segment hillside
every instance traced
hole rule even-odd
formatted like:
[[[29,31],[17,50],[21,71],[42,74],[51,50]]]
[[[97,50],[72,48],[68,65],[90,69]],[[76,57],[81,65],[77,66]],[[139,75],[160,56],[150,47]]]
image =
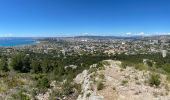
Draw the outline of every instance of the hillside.
[[[166,76],[162,74],[159,74],[144,70],[140,71],[135,69],[134,67],[130,67],[122,68],[121,66],[121,62],[119,61],[108,60],[104,62],[108,62],[102,69],[98,69],[95,71],[91,72],[91,69],[94,69],[95,65],[91,66],[90,70],[85,70],[74,79],[75,82],[81,84],[82,86],[81,94],[79,95],[77,100],[168,100],[169,97],[170,99],[169,83],[166,79]]]

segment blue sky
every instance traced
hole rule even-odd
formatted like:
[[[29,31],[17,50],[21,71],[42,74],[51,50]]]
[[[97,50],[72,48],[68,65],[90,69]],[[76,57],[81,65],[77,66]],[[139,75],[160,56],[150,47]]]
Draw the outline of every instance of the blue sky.
[[[0,0],[0,36],[20,36],[24,37],[29,36],[65,36],[88,35],[110,35],[114,36],[133,35],[168,34],[170,34],[170,10],[169,3],[170,5],[170,0]]]

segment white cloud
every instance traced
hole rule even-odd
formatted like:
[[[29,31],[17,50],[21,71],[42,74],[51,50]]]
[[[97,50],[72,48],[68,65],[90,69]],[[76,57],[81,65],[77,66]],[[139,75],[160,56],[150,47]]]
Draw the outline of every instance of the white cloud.
[[[89,33],[82,33],[82,35],[89,35]]]
[[[141,33],[137,33],[137,35],[145,35],[145,33],[143,32],[139,32]]]
[[[126,35],[133,36],[142,36],[146,34],[143,32],[131,33],[133,32],[129,32],[125,33]]]
[[[7,33],[3,34],[0,34],[0,37],[12,37],[14,35],[11,33]]]
[[[80,33],[76,35],[88,36],[95,36],[96,34],[96,36],[99,35],[104,34],[102,33],[89,33],[85,32],[87,33]]]
[[[127,33],[125,34],[127,35],[131,35],[133,33],[129,32]]]
[[[154,32],[156,33],[152,33],[151,35],[170,35],[170,32]]]
[[[151,32],[153,33],[149,32],[151,33],[147,32],[149,33],[143,32],[127,32],[129,33],[124,33],[125,35],[132,36],[145,36],[158,35],[170,35],[170,32]]]

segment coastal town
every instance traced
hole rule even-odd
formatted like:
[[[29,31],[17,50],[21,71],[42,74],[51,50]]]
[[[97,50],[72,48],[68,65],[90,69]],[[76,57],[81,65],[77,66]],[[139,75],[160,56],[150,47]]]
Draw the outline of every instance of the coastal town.
[[[81,55],[82,54],[94,54],[97,52],[104,53],[110,55],[121,54],[123,53],[127,55],[144,54],[159,53],[159,52],[163,53],[164,57],[170,50],[170,42],[167,37],[163,36],[161,36],[157,38],[153,38],[149,39],[148,37],[146,38],[138,38],[138,39],[131,37],[133,38],[124,38],[126,39],[121,38],[103,37],[97,37],[93,36],[85,37],[81,36],[83,37],[75,37],[55,38],[45,38],[35,39],[36,43],[31,45],[20,46],[8,47],[1,47],[1,53],[5,53],[3,54],[9,53],[9,54],[13,53],[17,51],[27,51],[37,53],[43,53],[50,54],[57,53],[61,53],[70,55],[76,53]]]

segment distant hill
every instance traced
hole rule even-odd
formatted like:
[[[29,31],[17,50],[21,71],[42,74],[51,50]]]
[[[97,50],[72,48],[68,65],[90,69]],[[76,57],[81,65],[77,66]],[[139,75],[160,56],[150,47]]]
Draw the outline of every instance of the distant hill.
[[[145,39],[156,40],[160,40],[164,39],[167,40],[168,39],[169,40],[170,39],[170,35],[157,35],[153,36],[149,36],[144,38]]]
[[[170,40],[170,35],[154,35],[152,36],[77,36],[63,37],[0,37],[0,39],[12,39],[10,38],[15,39],[31,39],[29,38],[34,39],[65,39],[69,38],[82,39],[84,38],[89,39],[148,39],[152,40],[157,39],[157,40],[166,39]]]
[[[124,36],[126,37],[122,36],[76,36],[73,38],[82,38],[95,39],[140,39],[144,37],[141,36],[134,36],[130,37]]]

